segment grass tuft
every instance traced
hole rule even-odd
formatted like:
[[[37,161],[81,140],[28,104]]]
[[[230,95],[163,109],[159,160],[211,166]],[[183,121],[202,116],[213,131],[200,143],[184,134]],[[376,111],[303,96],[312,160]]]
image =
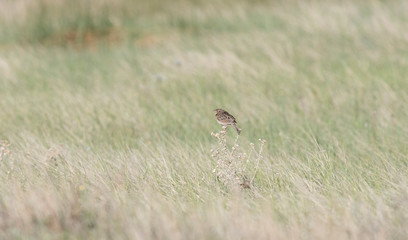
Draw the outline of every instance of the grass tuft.
[[[240,147],[238,143],[240,134],[235,139],[231,147],[228,147],[226,133],[226,127],[224,127],[220,132],[210,134],[217,139],[218,143],[217,148],[211,150],[211,156],[216,163],[216,167],[211,171],[216,175],[216,179],[227,188],[235,188],[240,187],[244,189],[252,187],[259,165],[260,160],[263,158],[262,153],[264,145],[267,141],[260,139],[259,140],[261,144],[258,151],[255,148],[254,144],[250,142],[250,148],[247,154]],[[253,165],[253,170],[248,168]],[[253,173],[253,176],[248,175]]]

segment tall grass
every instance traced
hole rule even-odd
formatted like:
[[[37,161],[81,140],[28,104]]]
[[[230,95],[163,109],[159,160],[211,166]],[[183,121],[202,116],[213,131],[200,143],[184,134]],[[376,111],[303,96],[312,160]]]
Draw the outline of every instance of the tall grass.
[[[282,239],[405,239],[407,235],[408,204],[407,125],[408,54],[406,29],[408,5],[405,1],[223,1],[93,1],[19,1],[0,2],[0,239],[13,239]],[[235,116],[242,131],[238,145],[247,146],[261,138],[267,141],[258,165],[250,165],[251,188],[230,192],[217,182],[212,171],[218,164],[209,151],[218,147],[218,141],[209,133],[221,130],[212,113],[213,108],[224,108]],[[237,133],[227,129],[226,140],[232,142]]]

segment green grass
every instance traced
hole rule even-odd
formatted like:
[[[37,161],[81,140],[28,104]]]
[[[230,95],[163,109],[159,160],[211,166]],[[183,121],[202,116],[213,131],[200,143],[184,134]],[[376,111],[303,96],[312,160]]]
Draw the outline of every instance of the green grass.
[[[0,239],[405,239],[408,233],[408,158],[408,80],[408,36],[406,32],[408,5],[405,1],[222,1],[117,1],[20,0],[1,2],[0,10],[0,139],[8,142],[0,150]],[[235,116],[242,131],[239,141],[241,150],[248,153],[251,141],[259,148],[258,137],[267,142],[251,189],[237,192],[222,186],[212,172],[216,164],[209,151],[218,145],[211,133],[221,130],[212,113],[213,108],[224,108]],[[228,128],[228,140],[230,145],[237,132]]]

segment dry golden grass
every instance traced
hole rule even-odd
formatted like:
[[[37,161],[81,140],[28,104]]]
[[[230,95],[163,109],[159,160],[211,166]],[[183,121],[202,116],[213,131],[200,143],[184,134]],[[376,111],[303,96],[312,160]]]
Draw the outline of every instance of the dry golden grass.
[[[405,239],[408,234],[408,177],[407,150],[408,94],[407,1],[231,1],[202,1],[58,0],[5,0],[0,4],[0,239]],[[220,107],[233,112],[243,133],[235,140],[236,132],[230,129],[214,138],[210,133],[220,130],[211,110]],[[264,146],[259,137],[268,141]]]

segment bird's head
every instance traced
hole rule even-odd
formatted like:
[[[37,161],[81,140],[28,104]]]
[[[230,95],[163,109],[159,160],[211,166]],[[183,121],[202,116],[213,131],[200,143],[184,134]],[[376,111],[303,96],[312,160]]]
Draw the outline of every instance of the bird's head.
[[[222,112],[225,110],[219,109],[214,109],[213,111],[217,114]]]

